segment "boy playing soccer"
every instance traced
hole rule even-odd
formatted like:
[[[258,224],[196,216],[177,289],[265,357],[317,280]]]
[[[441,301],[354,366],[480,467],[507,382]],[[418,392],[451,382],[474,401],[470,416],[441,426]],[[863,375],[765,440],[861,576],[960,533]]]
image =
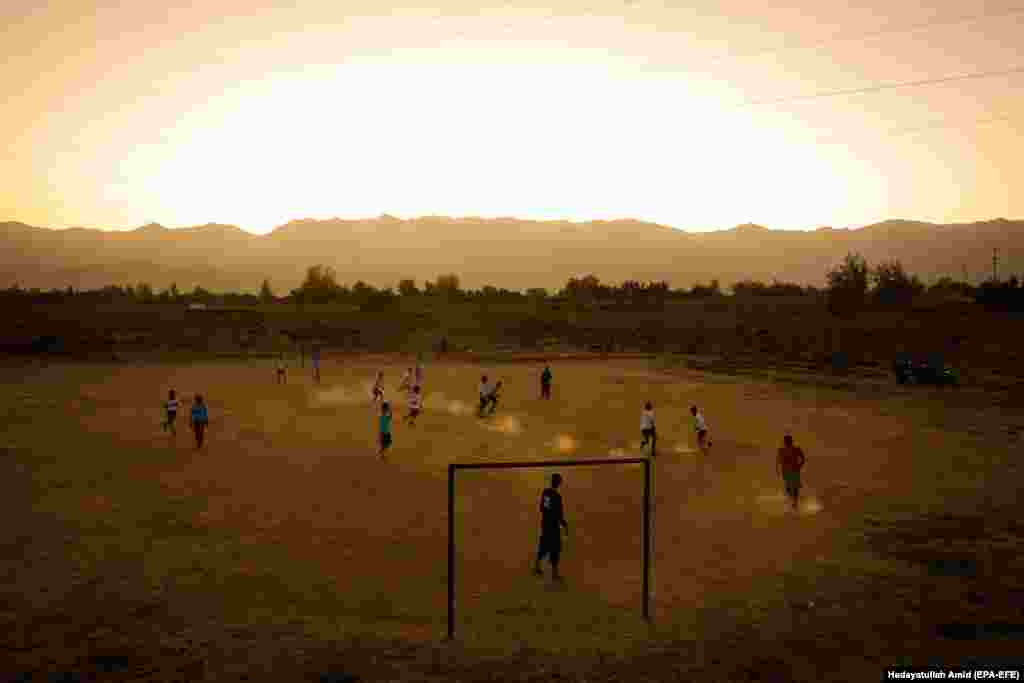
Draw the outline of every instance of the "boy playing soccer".
[[[799,497],[801,485],[801,470],[805,463],[805,457],[802,449],[794,445],[792,436],[785,434],[783,447],[779,448],[777,458],[777,472],[783,477],[786,495],[792,500],[792,507],[794,511],[798,510]]]
[[[408,402],[409,408],[409,412],[404,421],[411,426],[415,424],[415,420],[420,414],[422,407],[422,398],[419,386],[414,386],[412,391],[409,396]]]
[[[414,382],[415,386],[423,387],[424,369],[422,363],[421,356],[417,356],[417,361],[414,372]]]
[[[209,421],[207,407],[204,402],[202,396],[197,394],[191,410],[191,423],[195,436],[197,449],[202,448],[205,431]]]
[[[646,402],[641,417],[641,433],[642,437],[641,446],[641,450],[645,447],[649,441],[651,445],[651,455],[654,456],[656,439],[655,419],[652,402]]]
[[[541,376],[541,398],[549,400],[551,397],[551,384],[553,375],[550,368],[547,364]]]
[[[176,429],[175,424],[178,408],[178,403],[175,390],[171,389],[168,396],[165,406],[166,414],[166,419],[162,426],[164,431],[169,431],[172,435],[176,435]]]
[[[372,399],[374,402],[379,401],[383,401],[384,397],[383,386],[383,372],[378,370],[372,392]]]
[[[493,415],[496,411],[497,404],[503,384],[503,381],[499,380],[495,385],[493,389],[492,393],[490,397],[490,408],[489,415]]]
[[[283,354],[282,353],[279,357],[277,364],[276,374],[277,384],[286,384],[286,366]]]
[[[319,383],[321,378],[320,371],[320,364],[321,356],[319,346],[313,348],[312,353],[313,377],[315,382]]]
[[[489,382],[487,376],[483,374],[479,388],[480,400],[478,416],[483,417],[487,408],[496,401],[495,394],[497,388]]]
[[[691,413],[694,417],[694,424],[697,435],[698,446],[703,453],[707,454],[712,444],[711,440],[708,436],[708,432],[705,420],[703,415],[694,404],[691,408]]]
[[[403,375],[402,379],[399,386],[399,390],[406,389],[410,389],[414,386],[413,381],[413,368],[409,367]]]
[[[561,551],[561,531],[563,527],[568,534],[568,525],[564,517],[563,501],[558,490],[563,479],[559,473],[552,474],[551,488],[546,488],[542,493],[540,504],[540,509],[542,516],[542,530],[534,572],[537,576],[544,576],[540,565],[545,556],[550,558],[553,579],[557,581],[561,580],[558,568]]]
[[[378,457],[385,460],[385,453],[392,443],[391,427],[392,419],[392,415],[390,405],[387,401],[384,401],[381,406],[379,418],[379,440]]]

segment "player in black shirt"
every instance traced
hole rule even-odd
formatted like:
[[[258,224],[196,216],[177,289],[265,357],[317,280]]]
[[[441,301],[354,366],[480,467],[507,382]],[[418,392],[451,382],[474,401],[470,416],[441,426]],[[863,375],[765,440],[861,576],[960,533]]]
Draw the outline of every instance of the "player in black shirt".
[[[539,576],[543,576],[541,562],[545,556],[549,557],[552,567],[553,579],[560,581],[561,577],[558,572],[558,566],[561,550],[561,528],[565,529],[568,534],[568,525],[565,519],[562,498],[557,489],[561,486],[562,478],[560,474],[556,473],[552,475],[551,486],[543,491],[540,502],[540,509],[542,516],[542,530],[534,573]]]

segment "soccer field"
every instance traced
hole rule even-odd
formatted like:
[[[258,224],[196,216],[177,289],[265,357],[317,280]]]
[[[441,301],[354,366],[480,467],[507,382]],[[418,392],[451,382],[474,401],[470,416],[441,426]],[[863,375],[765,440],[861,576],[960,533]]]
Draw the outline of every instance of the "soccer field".
[[[447,575],[447,467],[448,463],[639,457],[641,408],[650,399],[658,420],[658,453],[653,464],[652,626],[641,621],[642,468],[638,465],[460,472],[457,499],[459,640],[483,648],[530,647],[585,652],[600,648],[624,651],[659,634],[698,641],[737,621],[757,623],[792,601],[815,596],[814,579],[794,583],[793,575],[811,577],[841,566],[837,573],[905,573],[900,563],[856,549],[865,514],[927,514],[976,498],[1001,475],[1010,446],[992,446],[976,435],[936,425],[937,403],[912,404],[908,394],[883,395],[656,371],[641,360],[553,361],[553,399],[540,401],[539,362],[430,362],[425,365],[424,410],[414,427],[402,424],[406,397],[396,389],[407,358],[325,355],[321,383],[313,383],[310,369],[291,368],[287,385],[276,385],[272,361],[122,366],[61,365],[8,371],[6,451],[34,473],[35,510],[94,529],[73,558],[84,575],[116,556],[132,563],[150,592],[181,595],[231,622],[295,623],[326,637],[365,631],[422,643],[444,637]],[[539,531],[538,495],[558,470],[570,529],[563,551],[564,586],[531,575]],[[807,454],[801,510],[790,514],[774,466],[775,451],[788,431]],[[385,462],[376,458],[376,414],[369,389],[378,368],[385,371],[385,396],[395,406],[394,442]],[[187,429],[187,407],[197,392],[208,402],[211,423],[203,449],[197,450]],[[477,384],[483,372],[505,384],[496,416],[476,417]],[[173,387],[184,405],[174,439],[160,429],[163,399]],[[689,405],[701,406],[714,444],[708,456],[697,452]]]

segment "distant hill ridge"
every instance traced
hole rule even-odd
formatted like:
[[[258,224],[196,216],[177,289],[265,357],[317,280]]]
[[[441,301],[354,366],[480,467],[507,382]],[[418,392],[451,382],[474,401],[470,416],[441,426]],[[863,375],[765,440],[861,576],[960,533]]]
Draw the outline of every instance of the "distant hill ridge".
[[[820,228],[810,231],[774,230],[752,223],[714,232],[690,232],[664,225],[631,219],[576,222],[561,220],[428,216],[405,220],[388,215],[367,219],[296,219],[260,236],[233,225],[215,224],[170,229],[154,222],[126,232],[84,228],[48,229],[13,221],[0,223],[0,286],[92,288],[109,284],[147,282],[160,289],[175,281],[180,290],[199,284],[209,289],[256,290],[265,276],[281,294],[299,283],[306,267],[320,262],[334,267],[343,283],[360,279],[378,286],[394,286],[400,278],[432,279],[445,272],[456,272],[467,287],[490,285],[515,289],[561,287],[569,277],[592,273],[610,283],[627,279],[667,280],[676,288],[717,279],[725,286],[742,279],[777,280],[822,285],[826,271],[850,251],[860,252],[872,263],[894,258],[927,281],[944,275],[960,279],[966,267],[969,281],[979,282],[991,273],[993,248],[1000,248],[1000,275],[1024,272],[1024,221],[1004,219],[946,225],[906,220],[889,220],[855,229]]]

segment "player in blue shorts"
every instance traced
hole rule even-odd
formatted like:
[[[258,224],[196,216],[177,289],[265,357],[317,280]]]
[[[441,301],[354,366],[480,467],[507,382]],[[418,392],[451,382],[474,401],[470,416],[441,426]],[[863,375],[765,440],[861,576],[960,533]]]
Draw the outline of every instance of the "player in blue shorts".
[[[389,402],[384,401],[381,406],[379,418],[378,422],[379,426],[379,446],[377,454],[379,458],[384,459],[386,451],[390,448],[392,441],[391,427],[392,423],[392,415]]]

